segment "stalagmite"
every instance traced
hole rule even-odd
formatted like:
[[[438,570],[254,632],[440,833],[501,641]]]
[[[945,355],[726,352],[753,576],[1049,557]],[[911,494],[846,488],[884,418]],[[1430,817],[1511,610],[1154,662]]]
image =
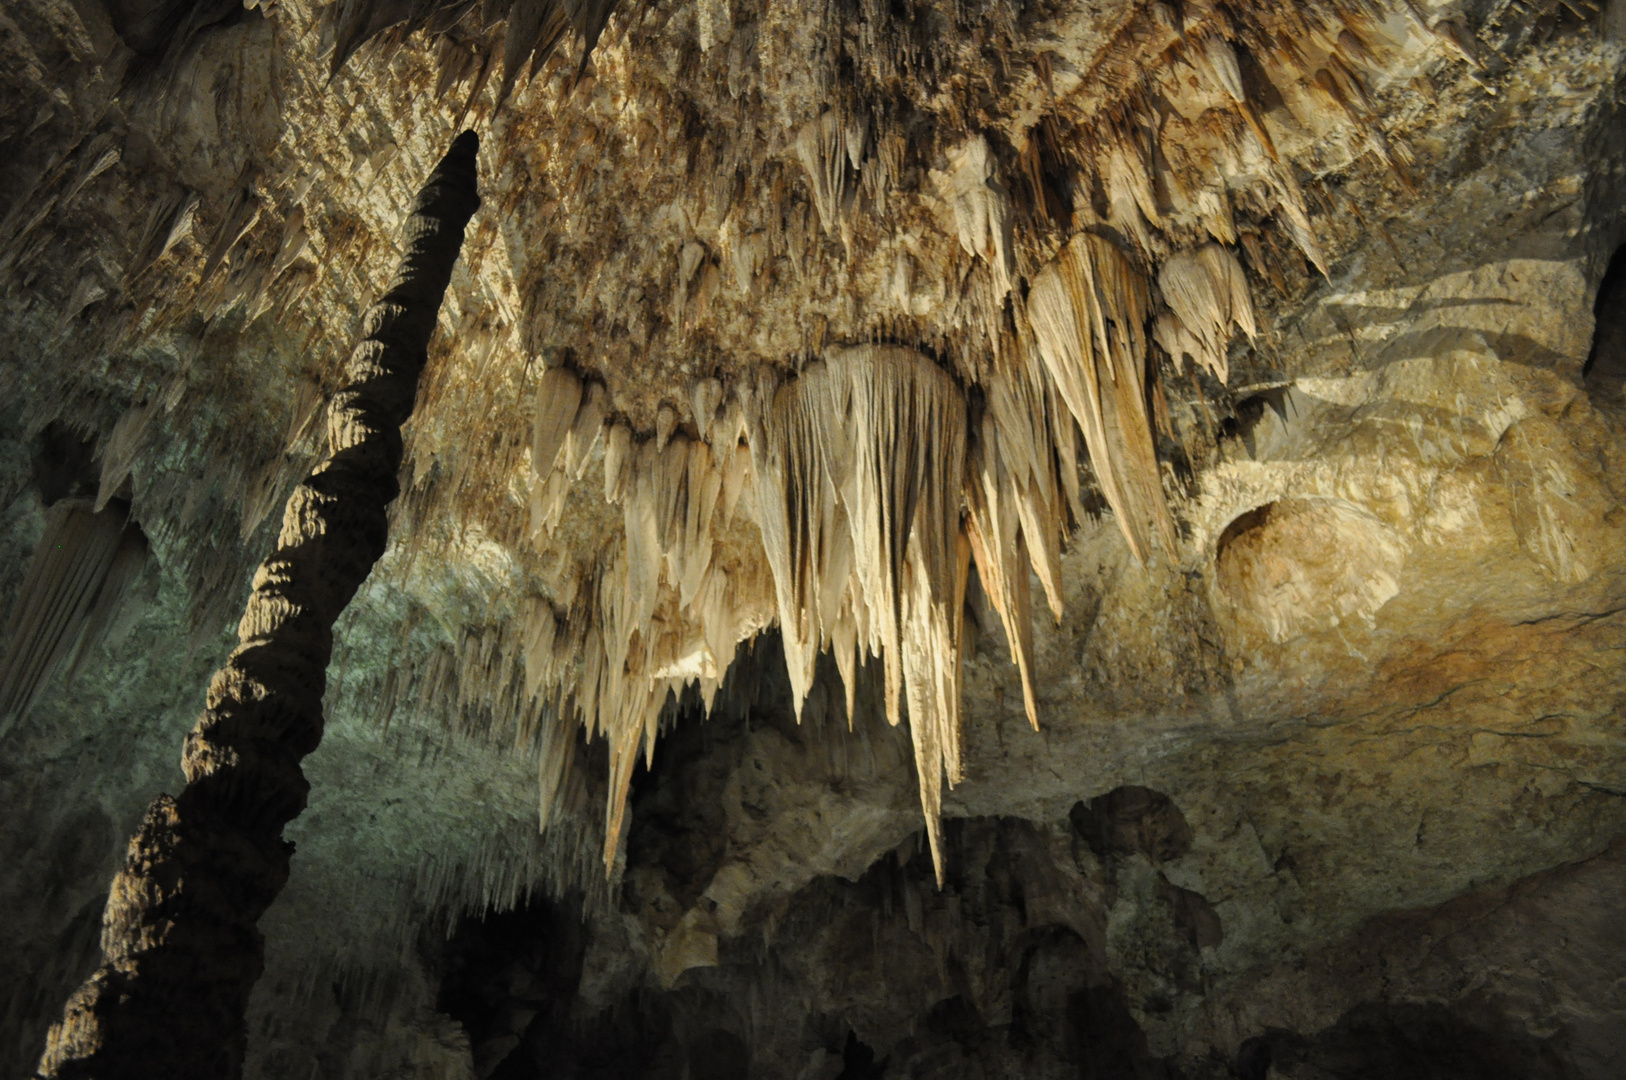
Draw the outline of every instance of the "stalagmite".
[[[163,599],[142,630],[187,623],[207,649],[287,495],[328,448],[302,422],[349,382],[337,339],[385,289],[391,236],[428,159],[421,136],[463,112],[490,140],[480,161],[499,182],[467,240],[413,421],[389,537],[323,701],[355,790],[326,824],[306,812],[299,870],[365,837],[380,854],[358,896],[317,889],[328,909],[419,916],[590,886],[612,896],[605,925],[653,962],[714,903],[705,880],[660,882],[668,820],[628,821],[695,797],[693,749],[730,754],[744,785],[679,816],[708,850],[683,873],[756,875],[711,932],[714,960],[785,937],[782,899],[803,889],[762,853],[824,880],[860,872],[922,821],[896,791],[912,749],[934,861],[972,884],[986,859],[938,814],[994,812],[1018,766],[1091,759],[1012,798],[1050,814],[1096,784],[1160,782],[1109,756],[1182,738],[1257,677],[1249,612],[1208,571],[1231,542],[1275,543],[1249,507],[1364,486],[1327,453],[1356,400],[1382,406],[1378,368],[1418,341],[1418,313],[1477,338],[1452,363],[1495,395],[1509,373],[1531,405],[1585,392],[1600,408],[1529,418],[1531,444],[1571,472],[1550,422],[1592,424],[1620,394],[1515,363],[1535,346],[1500,327],[1526,271],[1557,274],[1543,356],[1580,357],[1609,229],[1590,228],[1612,142],[1588,134],[1607,116],[1621,57],[1560,7],[1430,3],[1431,35],[1386,3],[770,4],[624,5],[589,77],[578,64],[611,5],[598,0],[258,0],[187,44],[136,46],[100,9],[225,9],[175,0],[17,0],[26,19],[0,12],[10,67],[0,273],[9,348],[0,349],[0,488],[26,484],[25,442],[54,416],[102,450],[95,510],[134,508],[163,561]],[[47,1075],[102,1075],[93,1027],[129,1044],[125,1007],[191,1054],[225,1030],[225,1063],[149,1070],[231,1074],[236,1009],[254,972],[254,918],[287,866],[277,827],[300,806],[331,599],[368,561],[346,530],[377,534],[377,514],[320,503],[355,456],[382,477],[396,438],[367,421],[360,449],[339,414],[341,461],[300,492],[249,618],[187,757],[188,793],[156,807],[109,907],[109,963],[58,1033]],[[79,738],[59,717],[94,691],[153,726],[152,694],[189,677],[176,649],[94,650],[122,668],[69,682],[132,558],[104,519],[64,507],[34,571],[0,573],[13,625],[0,660],[0,726],[36,701],[4,752],[55,754],[49,773],[12,768],[18,792],[57,785],[62,806],[17,817],[43,854],[38,877],[39,926],[14,934],[26,952],[75,917],[106,814],[121,818],[149,762],[83,782],[55,749]],[[1474,519],[1516,430],[1452,488],[1432,439],[1419,473],[1441,496],[1409,525],[1417,555],[1483,545],[1552,503],[1585,575],[1593,509],[1582,491]],[[378,1030],[335,1026],[364,1072],[372,1042],[450,1076],[469,1054],[447,1028],[394,1045],[429,1022],[407,996]],[[908,917],[981,1016],[1010,1010],[942,919],[966,892],[929,894]],[[1292,453],[1248,453],[1251,409],[1308,371],[1323,383],[1291,425]],[[287,963],[332,1017],[325,965],[390,970],[368,949],[309,945],[294,920]],[[1350,669],[1362,627],[1347,619],[1260,661],[1325,654]],[[1474,190],[1512,199],[1476,272]],[[534,821],[551,833],[547,859],[505,862],[501,846]],[[592,974],[589,996],[608,1001],[645,969],[637,959]],[[1138,912],[1162,924],[1203,898],[1159,887]],[[966,762],[980,790],[943,796],[961,769],[961,677],[969,684]],[[912,837],[870,881],[921,880]],[[1497,107],[1446,49],[1478,47]],[[228,916],[208,859],[237,844]],[[1193,1002],[1146,1021],[1159,1055]],[[494,1049],[470,1028],[479,1074],[505,1075]],[[338,551],[345,565],[307,587],[316,555]],[[1431,287],[1442,237],[1460,274]],[[1525,248],[1558,261],[1494,271]],[[86,723],[105,749],[135,729]],[[1070,628],[1035,625],[1075,597]],[[1133,704],[1156,722],[1108,730]],[[844,697],[852,739],[827,733]],[[1317,288],[1298,256],[1341,276]],[[1463,298],[1403,309],[1417,290]],[[1232,362],[1251,391],[1221,394]]]
[[[63,1021],[52,1028],[37,1074],[43,1078],[230,1078],[242,1069],[247,999],[263,965],[263,942],[255,923],[288,878],[291,849],[280,831],[304,807],[308,786],[298,764],[321,739],[323,698],[334,623],[386,547],[386,507],[397,493],[402,424],[411,414],[428,345],[468,220],[480,203],[475,187],[476,136],[461,134],[420,191],[403,230],[404,256],[388,291],[370,310],[328,418],[328,450],[320,464],[289,498],[275,552],[259,568],[239,632],[240,643],[209,686],[206,711],[186,741],[182,763],[188,782],[179,797],[161,796],[152,803],[112,887],[103,919],[103,964],[68,1001]]]
[[[1157,537],[1167,555],[1174,552],[1174,535],[1163,493],[1145,403],[1146,327],[1149,299],[1145,280],[1113,242],[1093,233],[1080,233],[1035,278],[1027,304],[1032,330],[1047,370],[1084,433],[1094,472],[1135,558],[1143,564],[1150,560],[1152,538]]]
[[[920,193],[908,135],[884,109],[833,92],[791,114],[809,117],[783,149],[796,163],[729,155],[729,140],[652,107],[635,125],[640,150],[681,129],[685,182],[700,204],[672,203],[683,225],[650,277],[618,285],[606,345],[614,350],[620,324],[652,358],[676,347],[686,379],[675,386],[640,373],[625,396],[563,367],[545,372],[534,400],[515,407],[532,429],[528,490],[535,589],[503,668],[497,636],[478,639],[441,680],[462,698],[483,687],[516,699],[517,729],[546,741],[578,722],[612,743],[606,858],[613,863],[634,761],[651,750],[665,703],[691,685],[709,702],[736,646],[770,623],[780,624],[798,703],[811,685],[818,652],[832,650],[853,715],[857,675],[866,657],[881,658],[888,715],[919,728],[924,805],[935,830],[935,777],[955,771],[956,625],[951,599],[972,558],[1009,641],[1030,722],[1038,725],[1029,571],[1058,619],[1062,602],[1060,544],[1086,513],[1076,443],[1081,430],[1101,489],[1138,560],[1175,546],[1145,401],[1147,335],[1223,379],[1232,332],[1257,333],[1245,280],[1226,246],[1273,228],[1321,265],[1294,165],[1271,142],[1260,80],[1285,76],[1338,98],[1340,119],[1371,107],[1355,70],[1331,52],[1344,24],[1326,21],[1302,58],[1239,12],[1169,8],[1135,17],[1120,44],[1159,40],[1169,62],[1099,97],[1081,94],[1044,58],[1045,115],[1031,121],[1021,167],[1031,207],[1001,184],[996,148],[971,115],[945,115],[943,153]],[[407,9],[352,0],[323,9],[336,66],[372,37],[393,51],[412,27],[443,36],[438,93],[468,79],[470,108],[498,108],[558,45],[566,18],[590,46],[606,4],[581,0],[495,0],[452,33],[457,7],[434,2]],[[317,203],[246,170],[204,245],[213,260],[234,265],[238,252],[265,249],[272,275],[334,248]],[[739,311],[831,274],[834,249],[817,242],[813,216],[846,247],[842,304],[810,312],[805,347],[823,357],[791,380],[744,359],[768,339],[741,345]],[[558,114],[572,133],[568,151],[508,161],[548,176],[567,201],[583,196],[609,135],[589,97]],[[950,427],[963,450],[924,466],[894,417],[941,393],[957,402]],[[872,373],[826,340],[910,339],[896,317],[928,328],[957,383],[908,350],[871,350]],[[575,515],[592,512],[575,485],[599,462],[613,535],[590,559],[573,550]],[[707,33],[737,102],[756,39],[715,21]],[[1088,228],[1022,289],[1016,252],[1047,252],[1068,222]],[[501,334],[487,333],[458,360],[482,369],[501,362]],[[898,218],[889,240],[874,229],[892,197],[905,208],[922,197],[933,213]],[[141,250],[155,248],[181,197],[173,194],[156,212]],[[593,254],[580,263],[584,282],[627,273]],[[570,770],[550,763],[539,777],[545,807]],[[625,94],[620,58],[605,66],[605,89]],[[390,150],[373,147],[360,155],[375,179]],[[478,469],[460,462],[459,491],[477,487]],[[903,456],[864,472],[878,445]],[[1166,256],[1206,232],[1219,243]],[[786,197],[801,170],[810,198]],[[470,30],[494,36],[483,44],[453,38]],[[860,274],[875,290],[855,302]],[[713,346],[730,339],[742,359]]]

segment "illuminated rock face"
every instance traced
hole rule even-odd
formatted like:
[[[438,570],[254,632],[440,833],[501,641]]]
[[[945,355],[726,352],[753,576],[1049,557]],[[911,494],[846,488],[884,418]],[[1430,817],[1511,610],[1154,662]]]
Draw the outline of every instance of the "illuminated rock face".
[[[524,1076],[536,1056],[614,1075],[1227,1075],[1400,1075],[1418,1059],[1470,1076],[1619,1075],[1626,1035],[1616,923],[1626,770],[1619,731],[1626,289],[1604,270],[1623,236],[1617,11],[1489,4],[913,6],[691,5],[48,4],[24,1],[0,13],[0,319],[0,590],[6,601],[0,901],[2,1075],[29,1070],[64,997],[89,969],[105,887],[145,804],[179,785],[178,752],[289,489],[309,470],[355,324],[394,264],[402,206],[461,122],[481,131],[485,200],[452,283],[410,427],[389,550],[337,629],[327,715],[288,889],[263,919],[268,964],[250,1012],[250,1075]]]

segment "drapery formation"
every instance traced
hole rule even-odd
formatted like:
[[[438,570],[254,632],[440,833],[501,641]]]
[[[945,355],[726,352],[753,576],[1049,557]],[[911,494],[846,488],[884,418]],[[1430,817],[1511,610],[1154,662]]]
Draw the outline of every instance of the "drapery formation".
[[[276,548],[256,572],[235,651],[211,681],[204,715],[186,740],[181,763],[188,783],[177,798],[162,794],[151,805],[112,887],[103,922],[103,963],[68,1002],[63,1021],[52,1029],[38,1073],[41,1078],[223,1078],[241,1072],[248,995],[263,966],[263,942],[255,923],[286,882],[293,845],[281,839],[282,827],[303,810],[308,790],[299,762],[321,741],[326,672],[332,648],[332,626],[386,548],[386,507],[398,493],[402,425],[412,411],[428,344],[468,221],[480,203],[476,188],[477,137],[468,131],[457,138],[417,196],[403,231],[403,257],[389,289],[364,317],[363,334],[328,413],[328,453],[288,500]]]
[[[107,630],[122,597],[145,564],[147,543],[138,526],[128,519],[127,503],[99,509],[88,499],[65,498],[48,508],[46,528],[8,619],[5,653],[0,658],[0,735],[28,711],[54,670],[83,663]]]

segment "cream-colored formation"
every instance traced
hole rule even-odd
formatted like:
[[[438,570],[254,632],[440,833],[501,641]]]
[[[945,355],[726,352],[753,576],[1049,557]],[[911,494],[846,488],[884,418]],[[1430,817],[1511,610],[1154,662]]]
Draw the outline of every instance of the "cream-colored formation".
[[[674,429],[670,411],[662,411],[654,437],[638,439],[620,422],[607,428],[603,387],[564,368],[550,369],[539,383],[533,441],[533,541],[545,555],[573,483],[583,480],[593,451],[602,454],[605,499],[623,508],[623,535],[599,556],[591,619],[559,620],[547,603],[533,602],[526,615],[526,685],[530,694],[551,687],[556,708],[609,739],[611,764],[605,859],[612,868],[636,757],[652,760],[662,712],[692,682],[709,708],[736,645],[773,621],[780,627],[797,709],[810,690],[819,653],[832,652],[845,686],[850,719],[859,667],[869,657],[882,664],[887,719],[897,725],[907,704],[922,805],[940,875],[941,780],[961,778],[960,657],[965,588],[972,558],[1002,620],[1023,680],[1029,720],[1039,726],[1031,675],[1030,564],[1059,619],[1058,548],[1078,510],[1075,423],[1082,430],[1096,474],[1137,559],[1151,559],[1154,539],[1170,557],[1176,548],[1145,406],[1149,286],[1122,251],[1099,235],[1081,233],[1036,278],[1028,301],[1032,331],[1006,344],[1007,363],[988,377],[988,404],[973,427],[964,391],[952,376],[913,349],[875,345],[835,348],[785,381],[765,367],[724,402],[720,382],[706,378],[692,388],[702,439]],[[568,732],[556,728],[544,753],[542,811],[545,823],[569,759]],[[1227,317],[1251,328],[1253,311],[1244,288],[1225,293]],[[720,545],[741,509],[753,527]],[[1203,327],[1219,349],[1230,340],[1227,324]]]
[[[1171,435],[1161,372],[1175,374],[1189,363],[1224,383],[1232,346],[1265,331],[1248,282],[1284,291],[1328,265],[1324,221],[1342,213],[1315,178],[1369,166],[1404,189],[1412,185],[1405,137],[1422,115],[1395,105],[1418,74],[1475,60],[1459,26],[1431,27],[1410,3],[1391,8],[1342,0],[1257,10],[1193,0],[1182,5],[1067,6],[1021,32],[1000,6],[976,33],[926,41],[879,10],[844,27],[790,5],[709,4],[692,14],[601,1],[456,6],[291,1],[179,51],[174,93],[227,82],[241,91],[206,124],[162,101],[141,123],[231,176],[157,191],[118,284],[85,277],[68,301],[72,314],[121,288],[129,306],[85,352],[148,349],[173,355],[166,374],[120,391],[128,396],[104,443],[104,489],[133,479],[133,504],[159,547],[186,548],[187,574],[229,599],[233,566],[224,547],[175,544],[209,518],[210,503],[183,471],[156,466],[168,441],[202,423],[205,379],[230,380],[190,334],[241,326],[209,355],[251,360],[252,329],[269,319],[304,334],[300,355],[342,355],[332,339],[377,286],[405,177],[422,175],[427,146],[463,119],[484,130],[492,193],[449,294],[441,339],[409,434],[395,573],[445,625],[464,627],[436,670],[399,679],[397,693],[436,696],[455,682],[455,709],[476,706],[510,723],[521,746],[541,742],[541,816],[546,825],[565,787],[578,723],[610,740],[606,859],[613,866],[630,779],[673,697],[693,685],[708,705],[738,645],[777,623],[798,699],[820,651],[832,651],[851,696],[859,665],[882,664],[887,712],[894,724],[907,712],[934,847],[940,779],[959,776],[959,613],[969,564],[1005,625],[1030,721],[1040,722],[1034,690],[1029,569],[1055,618],[1062,614],[1059,559],[1065,537],[1086,515],[1080,456],[1137,560],[1180,559],[1154,424]],[[310,420],[333,378],[319,363],[285,373],[290,388],[267,447],[218,454],[209,481],[242,508],[241,536],[249,537],[310,458]],[[0,269],[29,265],[81,191],[118,164],[118,142],[97,136],[70,152],[0,222]],[[248,430],[270,409],[219,405],[218,432],[187,436],[203,444]],[[399,65],[403,50],[433,50],[433,62]],[[69,50],[94,57],[93,33]]]
[[[953,782],[960,778],[960,634],[969,551],[960,522],[960,490],[966,440],[966,408],[960,389],[948,375],[909,349],[869,346],[834,351],[785,388],[759,381],[746,422],[754,472],[754,515],[775,581],[778,615],[797,710],[811,688],[818,652],[831,650],[842,675],[851,719],[859,663],[868,655],[882,661],[886,718],[896,726],[906,698],[923,808],[941,873],[938,827],[943,773]]]

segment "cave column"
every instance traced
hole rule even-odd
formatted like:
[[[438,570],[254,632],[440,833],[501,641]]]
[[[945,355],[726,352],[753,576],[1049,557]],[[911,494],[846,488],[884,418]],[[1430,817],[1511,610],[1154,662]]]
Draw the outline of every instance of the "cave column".
[[[178,797],[161,795],[151,804],[111,888],[103,922],[101,965],[68,1001],[62,1021],[52,1028],[37,1074],[42,1078],[220,1080],[240,1075],[245,1054],[247,998],[263,967],[263,938],[255,924],[286,882],[293,845],[282,838],[282,827],[304,810],[309,786],[299,765],[323,736],[322,706],[335,622],[386,548],[388,504],[397,496],[403,424],[412,411],[429,341],[469,220],[480,203],[476,188],[477,137],[464,131],[437,165],[411,207],[403,232],[403,257],[387,292],[370,309],[327,417],[327,454],[289,498],[274,552],[259,566],[239,631],[239,643],[209,686],[205,712],[185,741],[181,765],[188,781]]]

